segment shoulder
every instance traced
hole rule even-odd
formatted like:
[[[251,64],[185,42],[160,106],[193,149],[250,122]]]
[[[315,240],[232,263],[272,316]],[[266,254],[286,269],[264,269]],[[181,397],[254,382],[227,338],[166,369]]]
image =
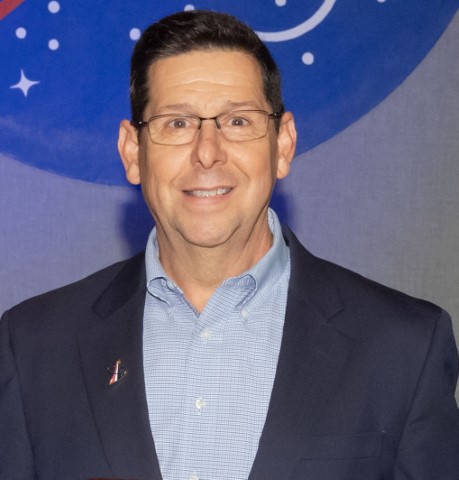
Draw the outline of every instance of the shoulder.
[[[19,328],[27,328],[34,324],[44,325],[57,319],[64,325],[66,319],[74,318],[78,315],[82,316],[87,314],[108,289],[117,284],[126,285],[137,285],[144,277],[144,253],[142,252],[131,258],[115,263],[84,278],[75,282],[28,299],[13,307],[3,314],[2,323],[9,322]]]
[[[438,321],[450,323],[449,315],[439,307],[429,302],[403,293],[366,278],[357,273],[328,261],[314,256],[303,247],[291,231],[286,229],[284,233],[291,252],[292,271],[291,275],[292,291],[306,299],[325,315],[331,316],[333,311],[339,312],[334,320],[334,325],[353,337],[370,338],[382,332],[394,336],[401,335],[432,334]]]
[[[358,374],[369,373],[368,382],[374,381],[388,385],[405,385],[407,391],[413,391],[426,365],[435,365],[433,376],[443,376],[453,397],[458,373],[458,354],[453,332],[451,318],[442,308],[427,301],[413,297],[375,282],[347,269],[311,255],[289,231],[285,237],[291,252],[291,273],[289,289],[290,311],[288,302],[289,321],[297,325],[308,324],[313,316],[321,325],[323,334],[334,338],[339,337],[352,353]]]

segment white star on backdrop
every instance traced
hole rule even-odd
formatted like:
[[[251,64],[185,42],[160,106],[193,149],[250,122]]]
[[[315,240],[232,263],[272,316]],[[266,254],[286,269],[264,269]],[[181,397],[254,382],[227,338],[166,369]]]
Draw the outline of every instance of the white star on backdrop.
[[[21,77],[18,83],[14,85],[10,86],[10,89],[20,89],[23,93],[25,97],[27,97],[29,89],[33,86],[41,82],[37,81],[34,81],[30,79],[27,78],[23,70],[21,68]]]

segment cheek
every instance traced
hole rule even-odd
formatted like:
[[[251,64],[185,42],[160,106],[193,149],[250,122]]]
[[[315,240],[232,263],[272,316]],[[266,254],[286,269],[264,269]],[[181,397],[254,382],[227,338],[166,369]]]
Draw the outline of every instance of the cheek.
[[[256,168],[252,168],[249,175],[249,181],[250,185],[249,188],[252,193],[252,201],[257,202],[265,203],[267,198],[271,195],[276,179],[276,173],[275,162],[268,161],[265,157],[264,161],[257,163]]]
[[[248,176],[255,177],[267,174],[270,176],[272,172],[275,172],[277,167],[277,143],[266,137],[250,142],[238,144],[238,147],[242,147],[242,149],[234,150],[230,156],[241,168],[246,170]]]
[[[163,173],[158,162],[144,156],[140,165],[141,186],[143,195],[151,211],[155,212],[158,211],[158,204],[162,202],[161,197],[164,196],[161,192],[164,179],[162,180],[164,174]]]
[[[177,155],[173,155],[171,151],[156,147],[148,149],[142,159],[141,168],[140,172],[141,176],[142,185],[150,190],[159,191],[172,184],[179,175],[181,170],[179,156]]]
[[[258,182],[265,187],[275,182],[277,171],[277,158],[274,151],[270,148],[266,148],[261,151],[256,152],[250,160],[251,164],[250,164],[252,180]]]

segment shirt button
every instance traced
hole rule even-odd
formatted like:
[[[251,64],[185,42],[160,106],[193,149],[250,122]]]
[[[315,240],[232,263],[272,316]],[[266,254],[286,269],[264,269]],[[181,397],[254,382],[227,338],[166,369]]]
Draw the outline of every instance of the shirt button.
[[[206,403],[204,399],[200,398],[198,398],[195,403],[195,405],[196,409],[200,411],[205,407]]]
[[[243,309],[241,312],[241,315],[245,320],[248,319],[249,315],[249,313],[247,309]]]
[[[168,280],[166,284],[169,290],[174,290],[174,284],[171,282],[169,281]]]
[[[203,330],[200,335],[202,340],[205,341],[209,340],[211,336],[211,331],[207,328]]]
[[[190,475],[188,480],[199,480],[199,477],[197,475],[193,474],[194,475]]]

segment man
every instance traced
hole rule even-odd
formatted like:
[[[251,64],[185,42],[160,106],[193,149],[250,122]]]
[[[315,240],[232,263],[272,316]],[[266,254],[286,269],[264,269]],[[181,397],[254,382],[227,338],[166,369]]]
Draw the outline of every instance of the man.
[[[142,479],[258,480],[303,479],[326,480],[376,479],[457,480],[459,476],[459,413],[454,399],[458,362],[449,316],[438,307],[388,289],[309,254],[287,228],[282,232],[276,214],[268,208],[275,181],[288,175],[297,139],[292,114],[283,110],[278,71],[267,49],[252,31],[232,17],[218,13],[194,11],[169,16],[147,29],[134,50],[131,67],[132,120],[120,123],[119,149],[129,182],[140,185],[156,224],[144,254],[110,267],[79,282],[28,301],[6,312],[1,322],[0,373],[0,410],[1,420],[0,479],[86,479],[92,477],[118,477]]]

